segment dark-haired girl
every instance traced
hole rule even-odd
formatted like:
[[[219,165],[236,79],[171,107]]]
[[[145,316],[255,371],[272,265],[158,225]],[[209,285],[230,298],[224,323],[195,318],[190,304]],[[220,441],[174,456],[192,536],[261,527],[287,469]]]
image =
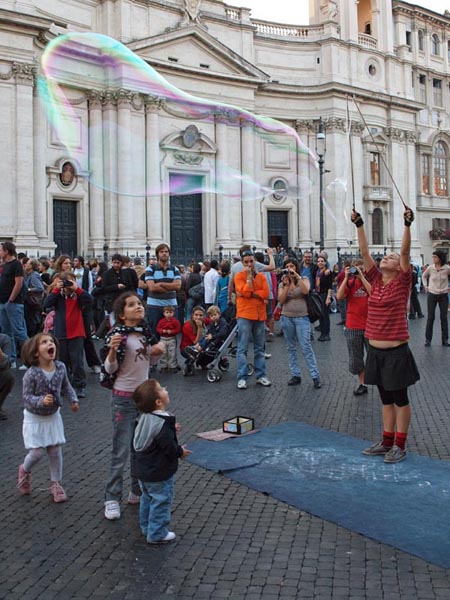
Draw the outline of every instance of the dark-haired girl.
[[[123,486],[123,472],[129,457],[138,412],[132,398],[134,390],[147,379],[150,364],[164,352],[164,346],[157,341],[144,320],[145,314],[144,305],[136,292],[125,292],[114,301],[113,310],[117,320],[116,324],[106,337],[103,354],[107,354],[103,368],[108,374],[113,376],[112,405],[113,437],[110,474],[105,488],[105,517],[110,520],[120,519],[120,504]],[[128,504],[138,504],[140,493],[139,485],[135,472],[135,455],[131,454],[131,474],[132,486],[128,498]]]
[[[442,342],[442,346],[450,346],[448,339],[448,299],[450,270],[450,266],[446,264],[446,255],[440,251],[434,251],[432,257],[434,262],[422,273],[422,279],[427,297],[427,317],[425,346],[430,346],[432,340],[436,306],[439,305]]]
[[[24,344],[21,355],[24,363],[28,368],[23,380],[23,391],[24,411],[23,432],[24,444],[28,452],[23,463],[19,467],[18,482],[17,487],[21,495],[29,495],[31,491],[31,470],[47,453],[50,467],[51,485],[50,489],[55,503],[67,501],[67,496],[61,484],[62,476],[62,446],[65,442],[64,429],[60,413],[61,401],[61,395],[65,395],[69,400],[73,411],[77,411],[79,406],[77,396],[70,383],[64,363],[56,360],[57,340],[50,334],[40,333],[33,337]]]

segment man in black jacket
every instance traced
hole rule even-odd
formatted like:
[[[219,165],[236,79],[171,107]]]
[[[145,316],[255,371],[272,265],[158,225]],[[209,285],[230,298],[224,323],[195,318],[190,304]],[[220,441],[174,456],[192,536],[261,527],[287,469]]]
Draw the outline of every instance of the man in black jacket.
[[[105,293],[105,311],[109,314],[111,313],[113,304],[116,298],[122,293],[128,291],[136,291],[137,287],[136,283],[128,268],[123,269],[122,266],[123,262],[121,254],[114,254],[112,257],[112,266],[105,274],[102,281],[102,286]]]

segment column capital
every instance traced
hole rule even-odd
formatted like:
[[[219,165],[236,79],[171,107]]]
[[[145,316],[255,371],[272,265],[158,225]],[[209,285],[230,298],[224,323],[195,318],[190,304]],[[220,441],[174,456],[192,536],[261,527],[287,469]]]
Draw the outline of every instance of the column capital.
[[[33,85],[34,87],[37,71],[37,65],[30,63],[22,63],[14,61],[11,65],[10,69],[5,73],[0,73],[0,80],[7,81],[15,77],[16,82],[26,84]]]
[[[87,92],[87,100],[88,98],[90,108],[101,109],[102,105],[104,101],[104,93],[93,89],[92,89]]]
[[[146,95],[144,98],[145,109],[147,113],[158,113],[163,106],[164,100],[157,96],[150,95]]]

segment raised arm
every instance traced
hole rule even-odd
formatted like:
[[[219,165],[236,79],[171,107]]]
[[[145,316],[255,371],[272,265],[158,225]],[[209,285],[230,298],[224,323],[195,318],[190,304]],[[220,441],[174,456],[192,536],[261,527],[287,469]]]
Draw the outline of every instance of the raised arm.
[[[404,229],[400,253],[400,263],[401,269],[405,272],[410,269],[410,258],[411,238],[411,234],[410,229],[411,225],[414,220],[414,214],[412,210],[407,206],[404,212]]]
[[[358,243],[362,257],[364,261],[364,265],[366,272],[370,271],[373,267],[375,263],[370,253],[368,244],[364,228],[364,222],[360,214],[354,210],[352,210],[351,220],[355,225],[357,227]]]

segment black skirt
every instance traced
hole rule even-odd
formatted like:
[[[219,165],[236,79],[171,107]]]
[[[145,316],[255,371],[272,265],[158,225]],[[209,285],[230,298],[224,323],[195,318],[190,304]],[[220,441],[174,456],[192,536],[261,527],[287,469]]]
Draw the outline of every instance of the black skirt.
[[[394,348],[382,349],[375,348],[369,344],[369,348],[364,375],[364,380],[365,384],[382,386],[386,391],[393,391],[407,388],[412,385],[420,379],[420,375],[414,358],[408,344],[406,343]]]

